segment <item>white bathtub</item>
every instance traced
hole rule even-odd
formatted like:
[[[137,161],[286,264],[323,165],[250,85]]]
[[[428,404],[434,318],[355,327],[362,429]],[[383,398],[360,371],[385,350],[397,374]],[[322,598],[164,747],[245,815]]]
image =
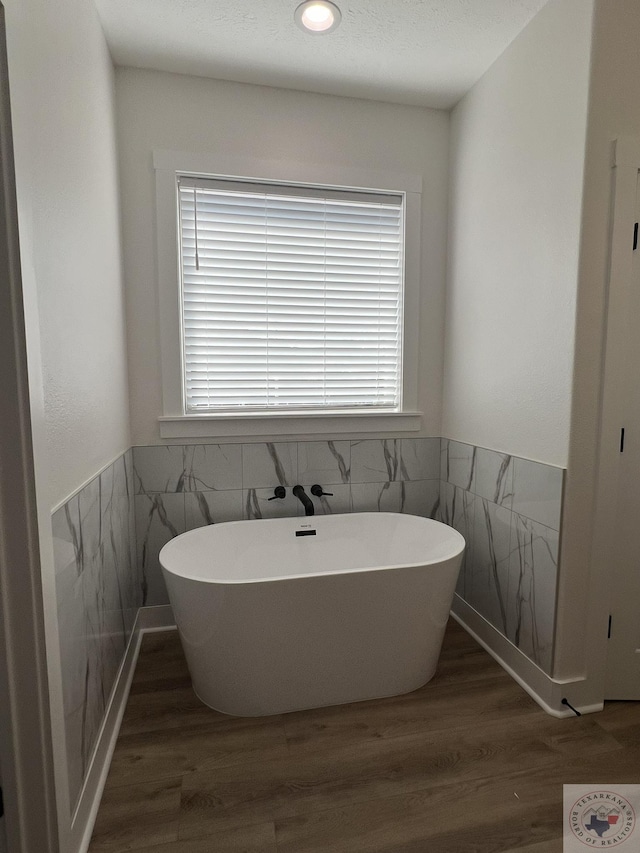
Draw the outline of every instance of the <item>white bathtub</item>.
[[[415,690],[434,676],[465,544],[463,537],[447,525],[420,517],[390,513],[357,513],[306,518],[290,518],[220,523],[185,533],[170,541],[160,552],[160,561],[196,693],[205,704],[224,713],[239,716],[259,716],[400,694]]]

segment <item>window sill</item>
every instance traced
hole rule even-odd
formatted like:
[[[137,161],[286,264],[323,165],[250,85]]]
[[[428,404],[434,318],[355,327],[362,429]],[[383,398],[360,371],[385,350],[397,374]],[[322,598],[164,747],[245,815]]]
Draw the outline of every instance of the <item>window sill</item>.
[[[189,438],[240,437],[286,436],[391,432],[398,433],[419,431],[422,425],[422,414],[418,412],[390,412],[386,413],[347,412],[343,413],[309,414],[292,413],[288,414],[204,415],[167,416],[159,417],[160,437],[166,439]]]

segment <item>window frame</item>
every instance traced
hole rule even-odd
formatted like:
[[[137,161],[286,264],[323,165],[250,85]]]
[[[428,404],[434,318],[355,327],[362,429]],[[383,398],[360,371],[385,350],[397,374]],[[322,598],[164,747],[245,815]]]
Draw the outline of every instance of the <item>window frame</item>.
[[[311,164],[298,161],[273,161],[156,150],[153,154],[153,166],[155,170],[158,303],[163,410],[158,419],[161,438],[192,438],[238,436],[349,434],[376,432],[412,432],[421,429],[422,415],[417,410],[418,392],[421,202],[422,181],[421,176],[345,168],[328,164]],[[178,176],[208,177],[271,182],[292,185],[364,189],[403,193],[405,198],[405,250],[402,370],[402,409],[398,411],[347,411],[220,413],[186,414],[184,410],[179,239],[178,216]]]

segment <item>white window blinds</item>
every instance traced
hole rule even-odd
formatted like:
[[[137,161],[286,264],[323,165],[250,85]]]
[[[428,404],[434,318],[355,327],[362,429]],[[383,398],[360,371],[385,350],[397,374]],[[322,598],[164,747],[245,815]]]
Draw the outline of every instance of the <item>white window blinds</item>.
[[[403,195],[268,185],[180,177],[179,188],[184,385],[186,413],[286,410],[397,409],[401,403],[401,377],[403,274]]]

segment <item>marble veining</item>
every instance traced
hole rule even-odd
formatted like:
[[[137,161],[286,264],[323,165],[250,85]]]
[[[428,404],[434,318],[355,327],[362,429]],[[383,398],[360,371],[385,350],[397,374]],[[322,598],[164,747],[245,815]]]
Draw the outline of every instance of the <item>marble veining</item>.
[[[179,445],[145,446],[133,448],[133,461],[136,486],[136,494],[180,492],[184,490],[185,472],[185,448]]]
[[[196,521],[191,525],[192,527],[209,525],[214,523],[215,520],[212,513],[210,504],[203,493],[200,492],[195,495],[200,518],[197,521],[201,520],[204,524],[198,525]],[[197,513],[193,514],[197,517]]]
[[[465,538],[466,546],[462,561],[456,590],[461,597],[466,597],[467,577],[473,554],[473,543],[476,497],[473,493],[464,490],[449,483],[442,483],[437,518],[457,530]]]
[[[112,465],[100,475],[100,552],[104,576],[113,578],[112,588],[105,586],[105,600],[107,611],[122,637],[129,637],[142,594],[142,577],[136,566],[132,505],[133,501],[131,486],[130,453],[122,457],[122,464]]]
[[[400,446],[400,475],[402,481],[427,480],[439,479],[439,468],[440,440],[435,438],[418,438],[414,439],[402,439]]]
[[[172,493],[164,494],[153,493],[135,496],[135,504],[137,555],[143,578],[143,606],[155,605],[168,603],[168,598],[159,563],[159,551],[171,539],[185,531],[185,497],[183,493]]]
[[[552,661],[552,642],[555,614],[558,547],[558,533],[522,516],[517,516],[514,525],[515,542],[511,555],[509,571],[507,636],[519,648],[543,668],[549,672]]]
[[[352,476],[352,482],[361,483],[375,483],[392,482],[399,479],[400,467],[399,453],[400,449],[400,440],[394,439],[353,441],[351,448]]]
[[[563,483],[563,469],[483,448],[475,447],[451,440],[441,439],[441,455],[440,478],[442,482],[452,484],[554,529],[559,531]]]
[[[255,489],[248,489],[245,494],[245,519],[259,519],[263,518],[262,512],[258,501],[257,492]]]
[[[456,528],[466,538],[467,548],[456,592],[548,673],[552,665],[558,550],[563,470],[459,442],[430,438],[378,439],[230,444],[164,445],[132,448],[52,515],[70,795],[72,804],[77,803],[122,656],[139,606],[168,602],[157,556],[163,544],[188,529],[222,521],[303,515],[302,505],[291,493],[292,485],[320,483],[331,495],[313,499],[317,514],[357,511],[394,511],[436,517]],[[286,498],[270,501],[276,484],[286,487]]]
[[[267,443],[266,446],[267,451],[273,463],[275,473],[278,483],[284,485],[288,484],[287,475],[285,472],[283,465],[279,457],[274,443]]]
[[[467,581],[467,600],[506,636],[506,605],[509,561],[510,556],[511,512],[483,499],[479,499],[474,515],[474,526],[472,559]]]
[[[475,493],[479,496],[491,501],[495,504],[511,508],[513,493],[513,459],[511,455],[503,454],[477,447],[475,476],[473,481]]]
[[[404,513],[437,519],[440,511],[440,495],[439,482],[435,480],[422,480],[420,481],[403,481],[400,485],[400,504],[399,511]]]
[[[184,491],[205,492],[242,489],[242,446],[238,444],[224,444],[185,446],[184,451]]]
[[[296,485],[298,468],[297,459],[297,447],[295,442],[266,443],[244,444],[242,448],[243,466],[243,488],[273,488],[278,485],[289,487]]]
[[[317,482],[324,486],[350,483],[351,453],[351,443],[347,441],[329,441],[323,442],[318,441],[314,442],[298,442],[298,476],[301,482],[306,485],[312,485]]]
[[[413,439],[369,439],[351,442],[351,483],[386,482],[439,479],[439,466],[438,457],[441,440],[433,438],[417,438]]]
[[[352,511],[351,494],[351,489],[349,484],[339,484],[335,485],[331,485],[328,490],[331,494],[323,496],[314,500],[315,508],[315,513],[319,515],[347,513]],[[303,508],[300,504],[298,511],[298,516],[303,516],[304,512]]]
[[[343,455],[338,448],[338,443],[332,441],[328,441],[327,444],[329,451],[336,461],[340,474],[342,483],[348,483],[350,475],[350,468],[347,464]],[[350,456],[350,444],[343,442],[339,444],[348,445],[347,448]]]
[[[309,491],[312,484],[319,483],[331,494],[313,500],[316,514],[362,511],[393,511],[435,517],[439,504],[440,438],[379,439],[229,444],[134,447],[136,493],[135,500],[137,559],[141,572],[145,605],[167,603],[158,557],[161,547],[174,535],[193,528],[224,521],[303,516],[303,506],[291,493],[292,486],[299,482]],[[287,491],[284,499],[271,500],[276,485],[284,485]]]
[[[555,563],[542,563],[541,539],[529,548],[517,526],[532,521],[537,532],[559,529],[563,472],[556,468],[454,440],[431,438],[360,439],[356,440],[274,442],[135,448],[138,558],[143,572],[146,603],[163,603],[167,601],[158,561],[158,551],[177,532],[220,521],[302,516],[303,508],[290,492],[298,481],[308,490],[316,482],[334,495],[313,498],[316,514],[357,511],[394,511],[436,517],[458,529],[468,543],[456,589],[459,595],[542,666],[549,662],[553,627],[546,615],[555,610]],[[535,573],[534,596],[516,595],[513,578],[520,560],[529,567],[532,553],[546,568]],[[286,498],[271,500],[275,485],[286,486]],[[524,592],[531,570],[527,570],[520,589]],[[85,543],[78,541],[76,545],[81,553]]]
[[[400,512],[402,495],[401,482],[388,482],[360,483],[351,485],[352,507],[354,512]]]
[[[324,486],[353,483],[439,480],[439,438],[407,438],[294,442],[260,442],[240,444],[180,445],[133,447],[136,494],[226,491],[244,489],[272,488],[278,485],[291,487],[299,482],[309,486],[316,482]]]
[[[133,505],[134,483],[131,452],[127,451],[117,460],[54,513],[52,517],[61,662],[69,791],[72,808],[76,805],[88,770],[118,669],[130,635],[137,610],[143,600],[143,582],[135,560]]]
[[[560,519],[563,482],[563,469],[443,439],[441,450],[441,489],[440,518],[461,532],[468,543],[455,592],[549,674],[552,666]]]
[[[476,462],[477,448],[451,440],[443,439],[441,446],[441,480],[449,482],[467,491],[475,491]]]
[[[237,520],[242,518],[242,490],[217,491],[187,492],[184,497],[185,505],[185,531],[210,524]]]

